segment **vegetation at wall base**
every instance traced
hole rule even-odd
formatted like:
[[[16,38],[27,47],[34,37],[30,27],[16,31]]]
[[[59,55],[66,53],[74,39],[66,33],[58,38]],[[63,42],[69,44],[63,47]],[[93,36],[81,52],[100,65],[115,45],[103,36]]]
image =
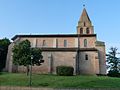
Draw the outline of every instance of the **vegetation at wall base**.
[[[111,77],[120,77],[120,73],[118,71],[110,70],[107,75]]]
[[[118,55],[116,54],[120,54],[116,51],[119,50],[115,47],[111,47],[107,55],[106,54],[107,58],[107,62],[109,70],[108,72],[108,76],[115,77],[120,77],[120,58],[116,56]]]
[[[8,47],[10,44],[11,43],[9,39],[6,38],[2,39],[0,41],[0,71],[4,70],[2,69],[5,68],[6,60],[7,55],[8,51]]]
[[[74,68],[70,66],[58,66],[57,65],[56,70],[57,75],[62,76],[73,76],[73,74]]]
[[[32,87],[37,87],[54,88],[120,88],[120,78],[103,76],[84,76],[80,75],[76,76],[65,76],[49,75],[37,74],[33,74],[32,77]],[[24,87],[29,85],[29,77],[27,77],[25,73],[21,74],[22,73],[2,73],[0,76],[0,86],[22,86]]]

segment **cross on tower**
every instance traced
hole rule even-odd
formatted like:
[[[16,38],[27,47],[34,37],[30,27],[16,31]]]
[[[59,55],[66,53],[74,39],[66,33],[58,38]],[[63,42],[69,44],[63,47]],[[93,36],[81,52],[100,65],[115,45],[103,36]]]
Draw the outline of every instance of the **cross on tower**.
[[[83,4],[83,7],[85,7],[85,4]]]

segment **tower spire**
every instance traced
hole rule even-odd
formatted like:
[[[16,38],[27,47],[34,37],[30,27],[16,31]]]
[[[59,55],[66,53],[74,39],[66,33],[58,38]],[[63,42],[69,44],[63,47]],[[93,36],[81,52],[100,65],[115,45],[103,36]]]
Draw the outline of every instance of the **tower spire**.
[[[77,33],[84,34],[93,34],[94,33],[94,29],[93,28],[92,23],[89,17],[84,4],[83,3],[83,8],[84,6],[82,13],[78,22],[77,31]]]
[[[83,7],[83,11],[79,21],[82,22],[91,22],[91,21],[85,8],[85,5],[83,5],[84,9]]]

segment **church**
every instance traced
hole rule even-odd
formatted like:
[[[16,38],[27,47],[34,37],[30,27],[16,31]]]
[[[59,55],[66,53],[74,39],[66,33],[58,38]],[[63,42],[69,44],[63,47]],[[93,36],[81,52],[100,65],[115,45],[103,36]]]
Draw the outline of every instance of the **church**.
[[[97,36],[94,32],[94,28],[91,21],[85,8],[83,8],[83,10],[79,20],[78,19],[77,31],[76,29],[76,34],[63,34],[37,35],[16,35],[12,38],[13,42],[13,43],[10,44],[8,52],[6,66],[6,70],[9,72],[26,72],[26,68],[23,66],[15,66],[12,61],[12,49],[15,43],[19,43],[19,42],[27,39],[28,40],[31,42],[31,46],[40,48],[42,51],[43,58],[44,62],[42,65],[38,66],[33,66],[32,71],[34,73],[45,73],[43,74],[51,73],[55,74],[56,72],[56,67],[59,66],[72,66],[74,69],[74,74],[86,74],[95,75],[97,74],[106,75],[106,60],[105,43],[101,41],[97,40]]]

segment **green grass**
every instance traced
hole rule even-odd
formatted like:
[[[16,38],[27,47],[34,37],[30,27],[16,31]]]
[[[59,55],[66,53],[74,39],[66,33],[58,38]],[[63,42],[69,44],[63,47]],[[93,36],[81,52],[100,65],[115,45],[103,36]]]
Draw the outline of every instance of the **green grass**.
[[[33,74],[32,79],[32,86],[35,87],[43,87],[58,88],[120,88],[120,78],[114,78],[102,76],[101,77],[95,76],[63,76],[49,75],[45,75]],[[29,77],[24,74],[7,73],[2,73],[0,76],[0,86],[28,86],[29,82]]]

